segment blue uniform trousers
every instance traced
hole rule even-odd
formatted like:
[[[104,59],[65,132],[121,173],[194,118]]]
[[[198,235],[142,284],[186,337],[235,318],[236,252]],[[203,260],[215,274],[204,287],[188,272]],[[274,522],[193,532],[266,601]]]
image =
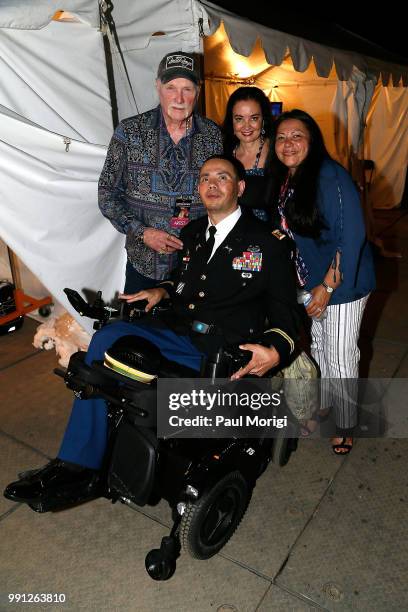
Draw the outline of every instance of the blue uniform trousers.
[[[101,399],[93,399],[85,400],[75,399],[72,411],[58,456],[60,459],[94,469],[101,467],[106,448],[108,423],[106,402]],[[187,336],[177,336],[171,329],[151,327],[146,323],[131,323],[120,321],[104,327],[93,335],[85,361],[89,365],[95,360],[103,360],[105,351],[119,338],[126,335],[140,336],[149,340],[158,347],[166,358],[199,371],[202,355]]]

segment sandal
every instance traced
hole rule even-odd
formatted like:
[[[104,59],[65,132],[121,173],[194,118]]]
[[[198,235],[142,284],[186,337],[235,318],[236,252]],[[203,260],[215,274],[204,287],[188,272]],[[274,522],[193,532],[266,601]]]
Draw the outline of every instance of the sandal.
[[[350,453],[353,447],[353,438],[349,436],[347,437],[337,438],[333,438],[331,442],[332,442],[332,446],[333,452],[337,455],[346,455]],[[341,439],[341,443],[333,444],[333,441],[337,439]],[[346,440],[351,440],[351,444],[350,442],[346,442]]]
[[[302,438],[306,438],[310,436],[316,431],[317,427],[317,420],[316,420],[312,418],[303,423],[299,423],[300,429],[300,437]],[[311,425],[315,423],[315,426]]]
[[[322,410],[316,410],[306,422],[300,422],[300,433],[302,438],[306,438],[310,436],[317,430],[318,424],[324,423],[327,420],[330,413],[330,409],[326,409]]]

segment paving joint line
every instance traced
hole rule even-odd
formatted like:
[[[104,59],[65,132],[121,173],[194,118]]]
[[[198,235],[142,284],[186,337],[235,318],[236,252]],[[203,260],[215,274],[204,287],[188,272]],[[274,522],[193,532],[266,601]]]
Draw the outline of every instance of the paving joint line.
[[[270,587],[274,586],[284,592],[288,594],[302,602],[311,605],[317,609],[323,610],[326,612],[330,612],[330,610],[314,600],[313,599],[295,591],[289,589],[280,585],[273,583]],[[254,612],[257,611],[262,602],[261,600]]]
[[[225,559],[257,576],[265,580],[271,585],[273,584],[273,578],[251,566],[246,564],[245,562],[240,561],[240,560],[230,556],[224,552],[219,552],[217,555]]]
[[[148,518],[162,526],[168,528],[166,529],[171,529],[171,525],[165,523],[160,519],[156,517],[152,516],[144,511],[140,508],[135,505],[132,504],[132,505],[121,502],[123,505],[127,507],[133,511],[138,513]]]
[[[39,454],[46,459],[51,460],[51,457],[50,457],[45,453],[38,449],[32,446],[26,442],[7,432],[1,429],[0,430],[0,435],[3,435],[9,439],[13,441],[38,454]]]
[[[288,551],[287,555],[283,562],[281,566],[273,578],[273,582],[275,585],[277,580],[283,571],[289,560],[298,542],[309,525],[314,518],[319,508],[328,495],[330,490],[338,475],[342,469],[347,460],[350,455],[346,454],[341,463],[329,481],[319,500],[317,502],[314,508],[309,517]]]
[[[8,510],[0,515],[0,522],[1,522],[6,519],[20,508],[24,504],[21,502],[17,502],[19,503],[15,503],[14,507],[12,507]]]
[[[43,350],[39,349],[33,353],[25,356],[12,363],[2,367],[0,367],[0,372],[4,371],[16,365],[39,354],[43,354]]]

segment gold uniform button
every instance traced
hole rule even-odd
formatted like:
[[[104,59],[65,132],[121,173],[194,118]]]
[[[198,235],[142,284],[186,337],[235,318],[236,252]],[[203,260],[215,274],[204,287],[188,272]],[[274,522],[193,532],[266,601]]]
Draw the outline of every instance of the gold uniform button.
[[[192,310],[195,308],[195,305],[191,303],[191,304],[188,305],[188,307],[191,311]]]
[[[202,297],[201,298],[205,296],[205,292],[201,291],[200,291],[198,295],[200,296],[198,297]]]
[[[200,277],[201,280],[206,280],[206,275],[204,274],[203,273]]]

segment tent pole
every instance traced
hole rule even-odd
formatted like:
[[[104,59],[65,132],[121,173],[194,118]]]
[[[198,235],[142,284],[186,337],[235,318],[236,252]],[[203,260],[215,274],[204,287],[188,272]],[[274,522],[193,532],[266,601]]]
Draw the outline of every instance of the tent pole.
[[[7,250],[8,254],[10,268],[12,277],[12,281],[16,289],[22,287],[21,280],[21,276],[17,260],[15,253],[11,250],[9,246],[7,246]]]
[[[103,34],[103,39],[105,55],[105,59],[107,74],[110,95],[111,105],[112,120],[114,129],[116,128],[119,122],[118,106],[117,102],[116,89],[115,84],[111,49],[108,36],[105,31]]]

